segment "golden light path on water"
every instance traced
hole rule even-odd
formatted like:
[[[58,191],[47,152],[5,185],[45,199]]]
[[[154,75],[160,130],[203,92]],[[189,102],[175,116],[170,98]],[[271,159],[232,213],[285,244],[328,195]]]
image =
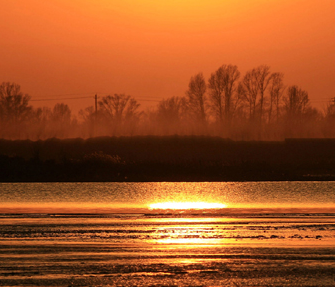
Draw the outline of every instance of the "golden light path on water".
[[[227,205],[220,203],[197,202],[162,202],[160,203],[154,203],[149,205],[150,210],[151,209],[175,209],[179,210],[190,209],[220,209],[225,208],[228,206]]]

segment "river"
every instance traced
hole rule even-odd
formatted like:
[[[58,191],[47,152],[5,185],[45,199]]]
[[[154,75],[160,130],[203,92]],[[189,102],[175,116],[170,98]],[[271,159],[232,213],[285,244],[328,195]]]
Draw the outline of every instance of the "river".
[[[155,183],[0,183],[0,285],[11,286],[308,286],[335,286],[335,182],[230,182],[170,183]]]

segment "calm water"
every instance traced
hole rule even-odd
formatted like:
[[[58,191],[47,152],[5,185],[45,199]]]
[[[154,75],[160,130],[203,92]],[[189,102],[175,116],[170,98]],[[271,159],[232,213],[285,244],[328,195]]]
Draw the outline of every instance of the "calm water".
[[[0,184],[0,286],[196,286],[335,286],[335,182],[259,182],[255,183],[54,183]],[[163,210],[149,209],[151,203],[170,202],[199,202],[224,203],[226,208],[214,210]]]

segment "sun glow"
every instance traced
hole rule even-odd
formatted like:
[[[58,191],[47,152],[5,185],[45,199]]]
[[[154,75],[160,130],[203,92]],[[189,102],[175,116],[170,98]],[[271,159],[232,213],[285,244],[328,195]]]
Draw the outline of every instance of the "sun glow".
[[[150,209],[176,209],[180,210],[189,209],[219,209],[228,207],[224,204],[218,203],[198,202],[164,202],[162,203],[158,203],[150,204]]]

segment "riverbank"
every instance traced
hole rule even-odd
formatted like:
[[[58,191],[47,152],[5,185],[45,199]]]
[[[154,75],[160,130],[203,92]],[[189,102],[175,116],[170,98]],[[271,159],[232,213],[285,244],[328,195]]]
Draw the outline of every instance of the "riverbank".
[[[240,142],[214,137],[181,136],[161,137],[110,137],[87,139],[68,139],[64,140],[54,139],[43,141],[18,141],[0,140],[0,182],[78,182],[112,181],[121,182],[126,181],[135,182],[158,181],[283,181],[309,181],[335,180],[335,139],[288,139],[284,141],[272,142]]]

